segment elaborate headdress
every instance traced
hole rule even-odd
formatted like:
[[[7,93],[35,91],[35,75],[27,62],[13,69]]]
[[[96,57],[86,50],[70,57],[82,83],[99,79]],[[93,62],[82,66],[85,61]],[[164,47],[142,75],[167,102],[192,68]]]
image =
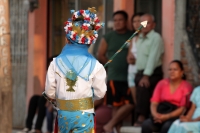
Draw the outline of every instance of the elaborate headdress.
[[[93,44],[96,42],[98,35],[97,31],[102,27],[104,26],[104,23],[100,23],[100,21],[97,16],[96,13],[95,7],[91,7],[93,8],[88,8],[88,10],[82,10],[74,11],[76,10],[71,10],[72,16],[72,18],[68,19],[69,20],[65,22],[65,26],[64,28],[66,33],[66,37],[71,40],[77,43],[82,44],[89,44],[87,45]]]

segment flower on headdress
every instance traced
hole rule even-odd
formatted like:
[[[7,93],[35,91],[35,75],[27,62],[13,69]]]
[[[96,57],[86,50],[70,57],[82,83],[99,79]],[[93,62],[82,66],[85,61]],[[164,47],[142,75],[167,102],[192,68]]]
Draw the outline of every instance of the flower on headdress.
[[[85,43],[88,44],[88,38],[85,38]]]
[[[63,25],[66,25],[70,22],[67,21],[63,23],[65,24]]]
[[[74,33],[76,32],[72,31],[70,33],[70,37],[73,41],[74,39]]]
[[[71,32],[72,28],[73,27],[68,27],[68,31],[69,29]]]
[[[73,20],[76,20],[76,16],[74,14],[72,17]]]
[[[76,33],[76,41],[78,42],[79,41],[79,37]]]
[[[91,13],[90,16],[93,20],[96,16],[94,13]]]
[[[72,40],[76,40],[76,38],[77,34],[75,33],[74,32]]]
[[[98,30],[101,28],[101,27],[99,23],[95,26],[95,28],[93,29]]]
[[[93,35],[97,38],[98,36],[98,34]]]
[[[82,10],[78,11],[82,14],[84,13],[84,10]]]
[[[87,30],[88,30],[88,26],[83,25],[82,28],[82,29]]]
[[[74,10],[70,10],[71,13],[74,13],[76,11]]]
[[[81,43],[84,44],[85,42],[85,38],[84,36],[81,40]]]
[[[90,20],[90,18],[88,17],[83,19],[86,20],[88,23]]]
[[[75,12],[74,14],[75,18],[78,18],[79,16],[78,12]]]
[[[89,10],[85,10],[86,15],[87,14],[90,14],[90,11]]]
[[[87,39],[87,44],[90,44],[91,42],[91,40],[89,36]]]
[[[94,34],[97,34],[97,31],[93,31]]]
[[[66,24],[65,28],[64,26],[65,32],[68,32],[70,30],[72,30],[71,26],[72,28],[72,23],[70,22],[65,22]]]
[[[81,15],[80,11],[77,11],[77,15],[80,16],[81,16]]]
[[[97,39],[98,36],[97,31],[94,31],[94,35]]]
[[[94,22],[99,23],[100,21],[97,16],[96,18],[95,16],[94,21]]]

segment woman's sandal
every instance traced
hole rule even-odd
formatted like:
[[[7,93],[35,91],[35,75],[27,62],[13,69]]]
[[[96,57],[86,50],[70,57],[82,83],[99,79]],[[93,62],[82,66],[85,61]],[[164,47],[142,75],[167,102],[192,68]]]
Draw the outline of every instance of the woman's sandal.
[[[143,122],[144,121],[136,121],[134,124],[135,127],[141,127],[141,126]]]

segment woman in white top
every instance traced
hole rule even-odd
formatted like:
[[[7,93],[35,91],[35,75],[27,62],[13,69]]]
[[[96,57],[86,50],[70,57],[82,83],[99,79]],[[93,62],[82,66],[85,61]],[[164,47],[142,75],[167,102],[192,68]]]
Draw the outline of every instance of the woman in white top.
[[[135,84],[134,79],[135,81],[135,75],[137,70],[135,65],[135,61],[137,56],[136,52],[137,54],[136,44],[138,37],[138,35],[136,36],[132,39],[132,41],[129,46],[129,50],[127,58],[127,62],[129,63],[128,72],[128,83],[129,87],[131,90],[132,95],[134,103],[136,104],[136,93]],[[132,22],[133,30],[137,30],[140,26],[141,25],[140,22],[140,17],[145,13],[137,13],[133,15],[131,21],[132,19]]]

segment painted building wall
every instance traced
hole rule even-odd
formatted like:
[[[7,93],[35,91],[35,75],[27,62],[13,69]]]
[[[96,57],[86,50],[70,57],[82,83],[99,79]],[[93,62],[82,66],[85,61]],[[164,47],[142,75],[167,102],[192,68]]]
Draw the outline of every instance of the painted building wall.
[[[134,12],[134,0],[114,0],[113,3],[114,4],[113,7],[114,12],[119,10],[123,10],[127,12],[129,18],[128,23],[128,27],[131,31],[132,29],[131,22],[131,18]]]
[[[30,98],[33,94],[37,94],[41,95],[42,91],[43,92],[45,85],[46,70],[47,42],[47,0],[39,0],[39,8],[34,10],[34,11],[29,13],[29,32],[28,51],[29,52],[28,59],[28,76],[27,80],[28,84],[27,89],[27,106]]]
[[[175,17],[174,19],[175,13],[175,4],[174,0],[162,0],[162,35],[165,47],[165,50],[163,63],[164,77],[167,77],[168,66],[170,62],[170,61],[174,59],[174,29],[174,25]]]

